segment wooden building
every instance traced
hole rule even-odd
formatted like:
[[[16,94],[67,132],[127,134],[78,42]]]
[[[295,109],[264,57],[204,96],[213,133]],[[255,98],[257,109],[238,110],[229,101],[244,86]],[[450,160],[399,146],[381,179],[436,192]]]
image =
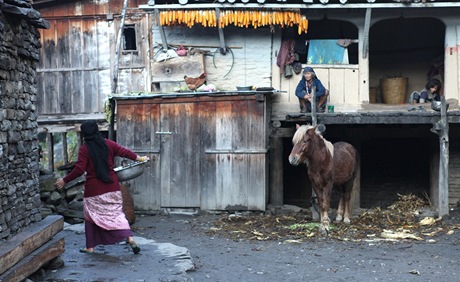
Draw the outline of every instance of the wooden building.
[[[183,85],[183,75],[193,75],[206,70],[208,84],[213,84],[223,93],[232,93],[237,86],[271,87],[281,91],[270,94],[270,115],[267,119],[269,140],[269,159],[267,171],[269,187],[266,204],[305,203],[309,194],[304,168],[293,168],[286,163],[295,124],[311,122],[311,117],[300,114],[294,90],[302,74],[293,72],[291,76],[279,56],[286,41],[294,42],[301,67],[312,66],[320,79],[331,92],[329,103],[335,106],[335,114],[318,114],[318,122],[327,125],[326,139],[350,141],[360,150],[362,168],[360,182],[361,206],[386,205],[373,198],[376,186],[388,192],[383,194],[391,200],[401,192],[427,193],[441,214],[446,214],[450,205],[456,205],[460,198],[460,188],[457,183],[459,155],[457,130],[459,119],[458,102],[460,94],[458,48],[458,33],[460,4],[454,1],[327,1],[313,0],[280,2],[275,0],[238,2],[169,1],[161,0],[129,1],[129,9],[123,9],[124,1],[43,1],[33,1],[45,19],[52,23],[51,28],[42,34],[42,62],[39,68],[41,97],[39,102],[40,126],[57,133],[75,129],[79,122],[73,118],[92,114],[104,119],[103,101],[110,95],[132,97],[127,99],[115,98],[121,110],[129,100],[138,101],[140,93],[178,94],[174,90]],[[408,97],[411,92],[422,89],[428,76],[442,79],[445,96],[450,107],[446,115],[448,138],[434,135],[441,116],[427,105],[421,110],[409,111]],[[222,25],[203,24],[203,16],[191,23],[190,16],[197,15],[198,10],[217,17],[237,12],[246,23]],[[397,104],[387,102],[382,85],[383,80],[397,77],[406,80]],[[341,61],[325,60],[314,44],[331,44],[331,40],[341,44]],[[274,18],[276,11],[284,13],[278,22],[256,24],[248,21],[256,13]],[[175,50],[183,44],[190,54],[186,57],[158,60],[167,50]],[[446,153],[449,163],[445,172],[440,164]],[[161,207],[157,199],[141,209]],[[123,120],[116,120],[115,126],[126,126]],[[148,104],[166,98],[149,99]],[[308,27],[299,22],[308,19]],[[118,140],[123,139],[116,127]],[[179,22],[182,15],[188,22]],[[128,146],[133,141],[124,140]],[[53,122],[61,126],[50,126]],[[291,14],[295,20],[288,20]],[[120,29],[123,35],[119,41]]]
[[[178,96],[165,94],[131,97],[116,97],[117,105],[117,138],[118,142],[132,149],[139,154],[146,154],[152,157],[145,174],[133,181],[132,190],[134,201],[139,210],[148,211],[163,208],[198,208],[204,210],[265,210],[268,199],[268,140],[269,100],[271,92],[267,92],[249,93],[201,93]]]

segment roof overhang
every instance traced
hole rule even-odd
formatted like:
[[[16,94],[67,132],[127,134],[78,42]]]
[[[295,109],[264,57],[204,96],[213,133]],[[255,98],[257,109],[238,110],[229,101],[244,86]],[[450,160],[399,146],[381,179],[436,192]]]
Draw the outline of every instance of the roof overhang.
[[[241,0],[238,3],[234,0],[205,1],[189,0],[163,1],[161,0],[150,0],[147,5],[140,5],[139,8],[144,10],[157,9],[213,9],[217,8],[224,9],[368,9],[366,8],[379,9],[406,8],[445,8],[460,7],[460,2],[455,1],[435,0],[386,0],[377,2],[376,0],[356,0],[351,3],[346,0],[342,0],[343,4],[335,2],[330,4],[328,0],[313,0],[293,1],[286,0],[282,2],[274,1],[260,1],[253,0],[249,1],[243,0],[248,3],[245,3]]]

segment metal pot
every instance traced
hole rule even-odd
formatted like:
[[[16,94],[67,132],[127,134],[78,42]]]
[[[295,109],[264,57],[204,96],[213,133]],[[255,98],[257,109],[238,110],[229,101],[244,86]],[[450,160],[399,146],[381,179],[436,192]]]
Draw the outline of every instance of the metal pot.
[[[236,87],[238,91],[251,91],[253,87],[251,86],[238,86]]]
[[[431,106],[431,108],[435,111],[441,111],[441,102],[439,101],[432,101]],[[446,112],[449,108],[449,104],[446,104]]]
[[[134,162],[127,165],[114,168],[114,172],[115,171],[120,182],[127,181],[135,178],[143,174],[146,161],[142,162]]]

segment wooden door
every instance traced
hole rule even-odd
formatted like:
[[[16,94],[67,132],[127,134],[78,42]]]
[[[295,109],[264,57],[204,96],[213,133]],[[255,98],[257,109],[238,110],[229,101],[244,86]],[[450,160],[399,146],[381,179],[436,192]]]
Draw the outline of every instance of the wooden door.
[[[199,127],[195,113],[196,103],[163,103],[161,106],[160,130],[156,132],[161,141],[160,149],[161,191],[161,207],[182,207],[186,208],[195,207],[200,207],[200,167],[199,146],[200,142]]]
[[[160,138],[155,134],[155,130],[159,128],[160,112],[159,104],[141,103],[137,101],[119,101],[117,111],[117,142],[133,151],[137,154],[142,156],[147,155],[151,160],[146,164],[143,175],[128,182],[130,191],[133,198],[135,209],[139,211],[150,211],[159,210],[161,197],[160,188]]]

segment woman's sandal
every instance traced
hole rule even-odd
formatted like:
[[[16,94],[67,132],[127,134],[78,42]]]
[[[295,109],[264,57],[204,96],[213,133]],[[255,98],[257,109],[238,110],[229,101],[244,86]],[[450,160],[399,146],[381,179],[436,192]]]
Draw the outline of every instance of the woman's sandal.
[[[79,251],[82,253],[91,254],[95,251],[89,251],[89,250],[85,248],[81,248]]]
[[[140,247],[134,242],[130,243],[129,244],[134,254],[136,254],[140,252]]]

